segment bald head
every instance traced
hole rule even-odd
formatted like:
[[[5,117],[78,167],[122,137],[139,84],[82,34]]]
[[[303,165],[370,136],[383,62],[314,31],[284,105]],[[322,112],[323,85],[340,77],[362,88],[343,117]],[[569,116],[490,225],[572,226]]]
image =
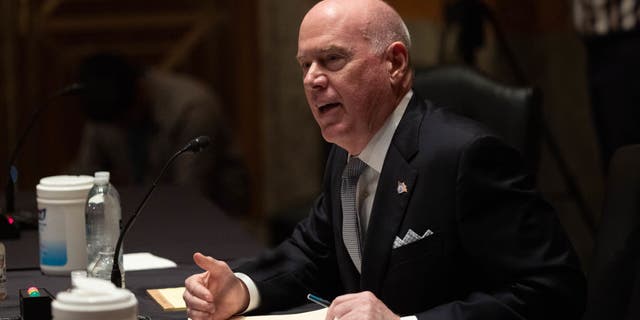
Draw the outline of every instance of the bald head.
[[[307,14],[302,23],[301,28],[311,21],[324,21],[325,25],[332,23],[344,24],[348,22],[354,29],[353,31],[369,41],[372,49],[375,53],[380,54],[393,42],[401,42],[408,50],[411,46],[411,39],[407,28],[402,19],[399,15],[393,8],[383,1],[379,0],[324,0],[315,5]]]

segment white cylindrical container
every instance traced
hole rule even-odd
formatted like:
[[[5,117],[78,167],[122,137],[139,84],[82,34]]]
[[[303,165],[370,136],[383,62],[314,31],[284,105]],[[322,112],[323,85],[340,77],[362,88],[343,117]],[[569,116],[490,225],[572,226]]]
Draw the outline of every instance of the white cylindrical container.
[[[61,175],[42,178],[36,188],[37,192],[37,201],[39,214],[40,266],[43,273],[51,275],[69,275],[72,270],[86,269],[87,260],[84,209],[88,193],[93,185],[93,176],[75,176]]]
[[[117,288],[110,282],[102,279],[94,278],[78,278],[75,282],[75,287],[68,291],[60,292],[52,303],[52,316],[54,320],[84,320],[88,319],[97,320],[137,320],[137,301],[134,295],[129,291],[125,289]]]

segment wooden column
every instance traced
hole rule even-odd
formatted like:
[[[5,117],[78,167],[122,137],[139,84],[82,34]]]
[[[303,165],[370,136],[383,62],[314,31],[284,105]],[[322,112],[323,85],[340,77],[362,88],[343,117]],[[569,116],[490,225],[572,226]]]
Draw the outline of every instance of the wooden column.
[[[8,158],[14,146],[14,142],[16,138],[17,101],[16,68],[16,52],[17,46],[16,42],[17,8],[17,1],[0,1],[0,32],[1,36],[0,51],[1,56],[0,69],[0,141],[0,174],[0,182],[3,190],[7,177],[6,169],[8,165]]]
[[[252,178],[252,213],[259,216],[263,213],[262,200],[263,193],[262,186],[262,169],[263,155],[262,144],[260,143],[262,110],[261,105],[262,95],[259,89],[261,71],[259,50],[258,45],[257,10],[257,0],[250,0],[228,6],[230,21],[233,32],[230,38],[230,49],[234,56],[231,67],[232,71],[228,73],[233,89],[234,103],[233,118],[237,120],[235,125],[236,141],[241,144]]]

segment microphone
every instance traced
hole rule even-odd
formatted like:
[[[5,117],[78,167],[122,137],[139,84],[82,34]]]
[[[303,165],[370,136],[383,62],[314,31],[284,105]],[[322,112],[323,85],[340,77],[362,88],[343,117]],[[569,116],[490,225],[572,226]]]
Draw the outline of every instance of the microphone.
[[[131,216],[122,230],[116,244],[113,259],[113,266],[111,276],[111,282],[118,287],[122,287],[122,277],[119,264],[119,256],[124,238],[126,234],[130,229],[142,210],[150,196],[156,187],[158,182],[168,167],[177,157],[186,152],[197,153],[210,145],[210,138],[207,136],[200,136],[190,141],[187,145],[177,152],[167,161],[157,177],[132,216]]]
[[[186,152],[186,151],[190,151],[194,153],[197,153],[209,146],[210,142],[210,138],[207,136],[200,136],[190,141],[183,149],[178,152],[180,154]]]
[[[80,83],[73,83],[64,87],[53,94],[46,99],[44,104],[34,110],[32,114],[28,125],[18,140],[9,158],[8,166],[9,172],[8,178],[5,191],[5,212],[0,215],[0,239],[15,238],[19,237],[19,232],[16,221],[12,216],[15,212],[15,184],[18,178],[18,171],[14,165],[18,154],[25,142],[27,136],[30,132],[44,109],[56,98],[64,96],[74,95],[85,89],[85,85]]]

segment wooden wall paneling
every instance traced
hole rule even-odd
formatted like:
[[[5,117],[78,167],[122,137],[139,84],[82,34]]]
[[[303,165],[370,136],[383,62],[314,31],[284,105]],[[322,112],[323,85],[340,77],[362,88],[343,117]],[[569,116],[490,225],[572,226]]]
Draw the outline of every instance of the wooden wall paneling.
[[[13,141],[15,140],[16,122],[16,102],[17,88],[15,75],[16,41],[17,20],[15,14],[17,6],[15,1],[2,1],[0,4],[0,38],[1,36],[0,49],[1,58],[0,67],[0,135],[0,186],[4,191],[4,185],[8,178],[7,165],[8,167],[8,158],[13,148]],[[4,208],[4,204],[0,204],[0,208]]]
[[[0,156],[5,154],[17,137],[24,129],[34,108],[42,105],[50,94],[72,81],[78,65],[83,57],[101,51],[120,52],[143,64],[191,74],[205,81],[221,95],[227,113],[250,170],[252,178],[254,214],[259,214],[262,200],[261,196],[262,152],[259,142],[260,123],[259,60],[257,32],[257,0],[231,4],[224,1],[194,0],[177,1],[163,0],[154,1],[151,7],[148,1],[78,0],[22,0],[18,1],[2,1],[0,17],[3,29],[2,74],[2,105],[0,109],[2,123]],[[17,162],[21,175],[19,189],[32,189],[42,176],[62,173],[70,163],[75,152],[84,120],[73,97],[63,97],[52,101],[30,134]],[[12,55],[4,35],[12,36],[16,39]],[[12,22],[17,26],[13,28],[5,27]],[[4,179],[7,173],[1,172],[0,179]]]
[[[25,127],[33,109],[45,102],[44,97],[72,81],[79,62],[86,55],[100,51],[113,51],[122,53],[143,64],[188,73],[206,81],[213,88],[220,92],[237,139],[246,157],[253,179],[254,212],[260,212],[261,194],[260,190],[261,158],[260,146],[256,143],[260,126],[259,97],[257,75],[259,65],[256,23],[256,1],[244,2],[242,6],[227,2],[200,0],[171,1],[157,0],[150,7],[148,1],[134,0],[124,2],[105,0],[25,0],[3,2],[4,7],[14,4],[15,8],[2,11],[4,16],[17,17],[19,27],[12,32],[20,37],[16,50],[19,54],[16,90],[17,107],[0,111],[13,113],[4,118],[8,121],[14,116],[15,127],[7,126],[7,149],[16,139],[15,135]],[[19,160],[22,177],[20,189],[33,188],[41,177],[63,172],[71,160],[78,142],[83,120],[73,98],[65,97],[52,102],[32,132]],[[8,34],[10,29],[3,28]]]
[[[237,122],[235,126],[236,138],[240,143],[252,177],[252,212],[254,216],[263,216],[262,197],[263,152],[261,142],[262,95],[259,89],[260,85],[259,81],[261,72],[260,63],[260,53],[258,45],[258,7],[257,0],[252,0],[228,5],[229,15],[231,19],[229,24],[230,29],[228,33],[230,45],[228,52],[231,70],[227,70],[225,77],[229,76],[233,88],[232,92],[235,100],[234,117]]]

